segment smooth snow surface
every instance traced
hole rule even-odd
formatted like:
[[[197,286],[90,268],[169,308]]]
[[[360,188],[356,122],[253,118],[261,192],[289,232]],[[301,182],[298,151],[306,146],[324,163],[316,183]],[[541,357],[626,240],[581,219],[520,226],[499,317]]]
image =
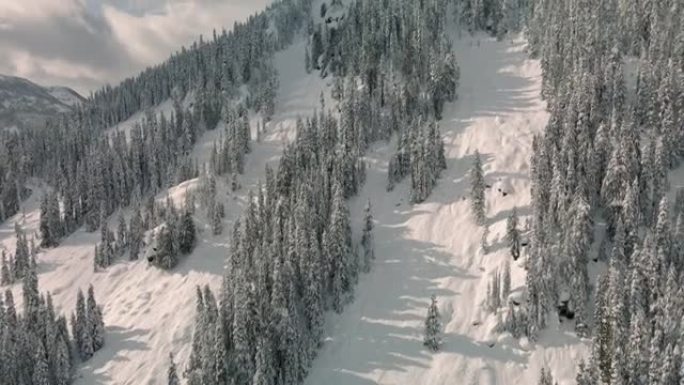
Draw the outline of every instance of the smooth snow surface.
[[[549,367],[560,384],[574,384],[576,362],[585,354],[587,341],[581,341],[565,330],[573,328],[553,321],[536,344],[521,343],[509,336],[494,334],[495,316],[483,310],[489,276],[510,257],[504,243],[505,221],[513,207],[517,206],[522,225],[529,212],[529,162],[533,135],[542,131],[548,119],[544,104],[540,99],[541,72],[538,62],[527,59],[523,40],[498,42],[487,37],[454,39],[461,75],[458,102],[447,106],[441,126],[448,164],[435,190],[424,204],[409,205],[407,182],[388,194],[385,189],[387,163],[395,148],[394,143],[377,147],[368,153],[368,183],[352,205],[352,216],[357,222],[354,228],[359,229],[363,206],[368,198],[372,202],[375,219],[376,262],[371,273],[363,277],[357,288],[354,301],[339,315],[329,317],[328,338],[305,383],[309,385],[369,385],[532,384],[537,382],[541,365]],[[510,186],[514,191],[505,197],[494,188],[486,191],[490,253],[484,256],[480,249],[481,229],[474,225],[466,198],[469,186],[467,173],[472,164],[475,149],[481,153],[487,183]],[[422,346],[424,321],[431,294],[437,295],[445,333],[441,352],[433,354]],[[522,290],[525,274],[519,262],[512,265],[513,293]]]

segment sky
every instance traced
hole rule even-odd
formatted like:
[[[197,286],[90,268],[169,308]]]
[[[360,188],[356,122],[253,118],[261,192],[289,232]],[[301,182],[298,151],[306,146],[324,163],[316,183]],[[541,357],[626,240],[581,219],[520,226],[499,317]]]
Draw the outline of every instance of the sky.
[[[211,36],[213,30],[230,29],[235,21],[245,20],[248,16],[264,8],[271,0],[0,0],[0,74],[23,77],[45,86],[68,86],[85,96],[106,84],[116,84],[125,78],[136,74],[148,66],[162,62],[172,53],[198,39],[199,35]]]

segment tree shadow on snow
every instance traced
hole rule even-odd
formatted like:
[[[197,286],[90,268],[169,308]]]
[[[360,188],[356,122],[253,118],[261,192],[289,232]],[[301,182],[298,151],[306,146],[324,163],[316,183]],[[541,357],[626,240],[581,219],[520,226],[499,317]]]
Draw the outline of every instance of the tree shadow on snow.
[[[106,327],[105,346],[86,362],[82,363],[79,369],[79,375],[75,382],[78,384],[99,384],[108,383],[111,379],[107,363],[114,361],[130,361],[126,356],[126,353],[132,351],[149,350],[146,344],[137,340],[137,337],[148,335],[149,331],[142,329],[127,329],[116,326]],[[140,366],[147,364],[141,361]]]
[[[368,154],[367,182],[360,194],[350,205],[354,230],[360,228],[363,207],[368,197],[375,198],[372,203],[377,222],[375,229],[375,252],[377,259],[370,274],[364,275],[355,290],[356,300],[345,307],[343,314],[328,317],[325,343],[305,383],[311,385],[322,383],[353,385],[366,385],[378,383],[372,379],[380,372],[414,372],[413,368],[429,368],[433,355],[422,344],[424,319],[430,296],[434,294],[440,299],[459,302],[459,293],[443,287],[445,280],[454,279],[480,281],[480,273],[455,266],[454,260],[469,258],[442,245],[416,239],[407,223],[413,218],[431,214],[467,199],[469,187],[468,173],[474,161],[474,148],[465,155],[457,153],[457,141],[466,139],[462,135],[475,119],[498,116],[505,119],[507,115],[534,108],[537,97],[533,79],[515,73],[510,69],[521,63],[522,52],[517,55],[503,54],[512,47],[506,44],[495,43],[495,52],[480,59],[470,59],[461,67],[462,85],[458,90],[459,98],[455,105],[447,105],[445,115],[440,125],[445,141],[448,168],[444,172],[425,204],[415,205],[408,203],[408,178],[398,184],[393,192],[386,193],[388,155],[395,152],[394,141],[372,147]],[[466,335],[450,333],[445,336],[444,353],[488,360],[523,362],[525,358],[507,350],[506,346],[489,346],[474,340]],[[526,174],[496,172],[485,175],[488,184],[499,178],[527,179]],[[497,157],[497,153],[482,153],[481,158],[485,167]],[[509,211],[495,213],[489,221],[501,221],[508,217]],[[488,78],[480,76],[475,80],[465,78],[480,73],[496,74]],[[519,216],[529,214],[529,207],[518,207]],[[381,377],[378,382],[387,383]]]

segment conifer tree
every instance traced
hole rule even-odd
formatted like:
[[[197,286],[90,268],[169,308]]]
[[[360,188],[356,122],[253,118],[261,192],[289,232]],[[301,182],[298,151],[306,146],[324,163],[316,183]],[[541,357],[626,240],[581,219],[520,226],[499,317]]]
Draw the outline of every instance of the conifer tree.
[[[364,210],[364,222],[362,237],[361,242],[363,249],[364,254],[363,265],[363,271],[367,273],[370,272],[371,267],[372,263],[375,258],[374,252],[373,229],[374,225],[370,200],[369,199]]]
[[[325,238],[324,247],[326,255],[326,269],[330,283],[329,292],[332,300],[333,308],[336,312],[341,312],[345,297],[352,289],[352,283],[357,272],[357,268],[351,248],[351,231],[349,223],[349,216],[343,194],[342,187],[338,181],[335,186],[332,204],[332,210],[328,227]]]
[[[93,348],[92,331],[93,330],[88,328],[91,323],[88,317],[85,301],[82,291],[79,289],[77,296],[76,310],[72,318],[72,333],[74,336],[76,344],[75,348],[82,360],[87,360],[92,356],[94,352]]]
[[[89,333],[90,333],[93,346],[93,352],[97,351],[104,346],[104,323],[101,309],[96,303],[94,295],[94,289],[91,284],[88,289],[88,295],[86,307],[88,324],[87,328]]]
[[[222,219],[221,210],[222,204],[216,202],[212,211],[211,217],[212,223],[212,233],[216,236],[222,234],[223,230],[223,223]]]
[[[502,301],[505,301],[503,305],[507,305],[508,298],[511,292],[511,277],[510,262],[506,261],[504,265],[504,269],[502,277],[501,290],[501,297]]]
[[[56,245],[56,237],[55,230],[50,227],[54,222],[49,216],[51,212],[49,208],[49,204],[47,195],[45,195],[41,203],[40,210],[40,214],[39,227],[41,238],[41,247],[52,247]]]
[[[3,286],[11,284],[12,282],[11,272],[8,259],[6,254],[4,250],[2,252],[2,264],[0,272],[0,285]]]
[[[520,233],[518,227],[518,223],[517,208],[514,207],[510,215],[507,220],[506,240],[508,244],[511,255],[515,261],[520,257],[520,248],[521,238]]]
[[[121,212],[118,217],[116,237],[116,254],[120,256],[128,246],[129,242],[129,232],[125,220]]]
[[[437,301],[435,295],[432,295],[431,299],[431,303],[428,308],[427,315],[425,322],[424,339],[423,345],[434,352],[438,351],[442,342],[441,317],[437,305]]]
[[[31,381],[33,385],[50,385],[49,371],[45,348],[42,341],[37,340],[37,348],[35,352],[33,372]]]
[[[484,225],[486,217],[485,214],[485,184],[481,161],[479,152],[476,151],[473,165],[470,171],[470,177],[471,183],[470,196],[471,210],[475,220],[478,225]]]
[[[189,254],[193,249],[195,245],[196,241],[196,230],[194,220],[190,211],[186,208],[181,219],[179,239],[179,251],[183,254]]]
[[[549,370],[542,367],[540,376],[538,384],[541,385],[555,385],[554,382],[553,377],[550,371]]]
[[[129,260],[137,260],[142,246],[143,240],[143,232],[144,234],[143,222],[139,207],[133,209],[133,213],[130,219],[129,226],[128,225],[129,233],[128,241],[129,245]]]

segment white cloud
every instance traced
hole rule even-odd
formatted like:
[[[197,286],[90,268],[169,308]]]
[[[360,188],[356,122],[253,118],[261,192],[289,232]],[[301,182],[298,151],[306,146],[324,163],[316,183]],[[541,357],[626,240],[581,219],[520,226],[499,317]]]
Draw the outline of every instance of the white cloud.
[[[0,73],[25,77],[42,84],[70,86],[85,94],[107,83],[115,83],[165,59],[172,53],[196,40],[201,33],[208,38],[213,30],[230,29],[235,21],[244,20],[251,14],[264,8],[271,0],[52,0],[0,0],[0,56]]]
[[[76,18],[80,15],[85,8],[85,4],[83,0],[62,0],[58,1],[52,0],[31,0],[27,1],[5,0],[0,0],[0,19],[9,20],[18,20],[31,22],[42,21],[59,16],[66,16]]]
[[[241,1],[226,2],[216,1],[178,1],[165,3],[162,9],[139,16],[121,10],[111,5],[105,5],[103,13],[117,39],[124,44],[131,56],[147,63],[159,62],[178,49],[183,45],[188,45],[201,34],[205,36],[210,35],[214,29],[220,31],[223,26],[231,27],[235,20],[244,20],[257,9],[263,8],[266,4],[267,0],[256,0],[248,3]]]

